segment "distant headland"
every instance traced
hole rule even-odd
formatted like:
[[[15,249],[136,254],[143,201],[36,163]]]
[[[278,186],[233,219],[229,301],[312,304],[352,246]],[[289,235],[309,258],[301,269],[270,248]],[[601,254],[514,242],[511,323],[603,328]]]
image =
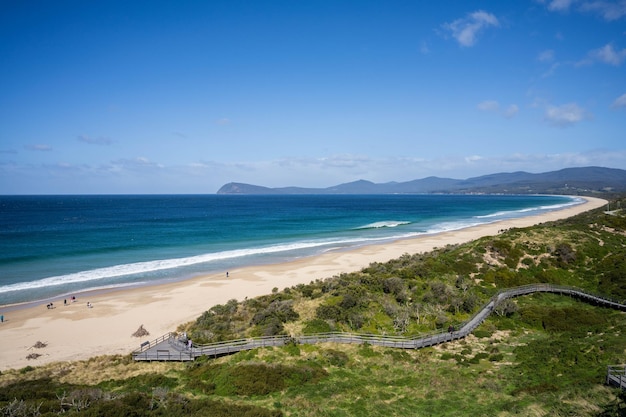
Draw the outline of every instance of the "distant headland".
[[[325,188],[307,188],[295,186],[276,188],[233,182],[226,184],[219,189],[217,194],[330,194],[404,194],[427,193],[450,193],[463,194],[467,193],[532,194],[600,195],[626,192],[626,170],[601,167],[580,167],[535,174],[526,172],[499,173],[464,179],[458,179],[431,177],[404,182],[375,183],[364,180],[355,181]]]

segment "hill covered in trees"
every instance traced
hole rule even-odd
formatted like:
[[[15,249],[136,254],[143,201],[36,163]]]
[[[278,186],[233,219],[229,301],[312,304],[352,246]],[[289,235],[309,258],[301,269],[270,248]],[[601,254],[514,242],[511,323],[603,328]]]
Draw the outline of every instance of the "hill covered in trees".
[[[374,183],[365,179],[324,188],[307,188],[294,186],[277,188],[241,183],[227,183],[218,190],[217,194],[404,194],[427,193],[448,193],[452,194],[473,193],[536,194],[590,195],[594,194],[609,195],[626,192],[626,170],[598,167],[580,167],[535,174],[526,172],[499,173],[464,179],[458,179],[431,177],[402,182]]]
[[[626,316],[621,312],[597,307],[558,295],[536,294],[507,301],[469,337],[463,340],[418,350],[402,350],[363,345],[297,345],[253,350],[215,359],[203,358],[192,363],[135,363],[127,356],[105,356],[86,361],[25,368],[0,374],[0,410],[4,415],[151,416],[340,416],[357,415],[380,416],[399,415],[476,416],[555,415],[602,416],[619,415],[623,403],[618,390],[604,385],[608,365],[623,363],[626,344]],[[439,248],[426,254],[408,254],[386,263],[373,263],[362,270],[283,289],[252,299],[232,300],[223,305],[210,306],[196,321],[179,326],[199,344],[243,337],[282,334],[291,335],[335,331],[413,336],[464,322],[500,289],[531,283],[548,283],[572,286],[626,301],[626,218],[621,210],[607,214],[597,209],[566,220],[510,230],[461,245]]]

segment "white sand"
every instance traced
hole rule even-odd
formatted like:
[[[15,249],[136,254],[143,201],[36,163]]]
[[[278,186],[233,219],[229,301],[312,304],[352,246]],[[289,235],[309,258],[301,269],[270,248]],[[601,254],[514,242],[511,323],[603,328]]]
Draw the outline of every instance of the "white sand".
[[[128,354],[146,340],[152,340],[170,331],[175,331],[178,325],[194,320],[211,307],[234,298],[240,300],[270,293],[274,287],[279,289],[330,277],[343,272],[357,271],[373,262],[385,262],[405,254],[423,253],[445,245],[462,243],[485,236],[497,234],[500,229],[526,226],[564,218],[605,205],[607,201],[595,198],[585,198],[587,203],[541,215],[510,220],[380,245],[367,246],[356,250],[328,253],[287,263],[231,270],[229,278],[222,275],[211,275],[169,284],[116,291],[82,296],[74,303],[64,306],[62,298],[54,302],[56,308],[50,310],[44,305],[4,312],[5,322],[0,324],[0,370],[21,368],[28,365],[35,366],[51,362],[81,360],[100,355],[113,354]],[[142,324],[151,335],[140,339],[131,336]],[[38,341],[48,344],[46,348],[32,348]],[[41,354],[39,358],[31,360],[25,358],[31,353]],[[87,302],[91,302],[94,308],[87,308]]]

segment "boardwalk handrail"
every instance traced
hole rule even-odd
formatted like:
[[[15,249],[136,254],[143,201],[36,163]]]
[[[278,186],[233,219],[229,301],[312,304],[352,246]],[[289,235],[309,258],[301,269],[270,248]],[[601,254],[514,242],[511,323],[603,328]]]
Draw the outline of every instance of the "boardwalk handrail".
[[[608,365],[606,384],[609,385],[614,385],[623,389],[626,389],[626,365]]]
[[[493,295],[485,305],[467,321],[460,324],[456,330],[450,331],[441,330],[414,337],[394,336],[339,332],[322,333],[294,336],[282,335],[236,339],[195,346],[191,350],[179,342],[174,333],[169,333],[157,339],[146,346],[143,345],[132,353],[133,358],[137,360],[166,360],[159,357],[158,352],[149,354],[148,350],[167,340],[175,351],[168,360],[192,360],[200,356],[219,356],[262,347],[281,346],[291,342],[302,344],[329,343],[343,343],[368,344],[386,347],[409,349],[417,349],[435,345],[466,337],[488,317],[500,303],[507,299],[539,292],[548,292],[572,296],[591,303],[625,311],[626,305],[602,296],[595,295],[577,288],[550,284],[531,284],[502,290]],[[624,379],[626,385],[626,375]]]
[[[170,338],[172,333],[167,333],[152,341],[145,341],[140,344],[140,348],[134,351],[133,350],[133,355],[136,353],[140,353],[146,351],[160,343]]]

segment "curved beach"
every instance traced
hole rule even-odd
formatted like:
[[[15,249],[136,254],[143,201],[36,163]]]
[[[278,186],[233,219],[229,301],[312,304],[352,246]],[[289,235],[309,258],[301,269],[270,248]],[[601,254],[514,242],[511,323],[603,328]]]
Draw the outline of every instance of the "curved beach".
[[[178,325],[194,320],[211,307],[234,298],[238,300],[270,293],[274,287],[281,289],[346,272],[359,270],[373,262],[385,262],[407,253],[420,253],[450,244],[462,243],[482,237],[497,234],[499,230],[515,227],[523,227],[564,218],[606,205],[606,200],[584,196],[586,203],[534,216],[508,220],[400,241],[389,244],[368,246],[348,251],[332,252],[291,262],[230,270],[228,278],[223,274],[214,274],[174,283],[106,292],[78,294],[77,301],[64,306],[63,299],[54,300],[54,309],[47,309],[45,304],[21,308],[6,312],[0,309],[5,321],[0,324],[0,370],[20,368],[28,365],[35,366],[58,361],[74,361],[107,354],[128,354],[142,342],[176,329]],[[142,324],[151,336],[139,338],[131,336]],[[47,347],[38,349],[32,347],[38,342],[46,343]],[[26,359],[31,352],[41,355],[36,359]],[[88,309],[88,301],[93,307]]]

